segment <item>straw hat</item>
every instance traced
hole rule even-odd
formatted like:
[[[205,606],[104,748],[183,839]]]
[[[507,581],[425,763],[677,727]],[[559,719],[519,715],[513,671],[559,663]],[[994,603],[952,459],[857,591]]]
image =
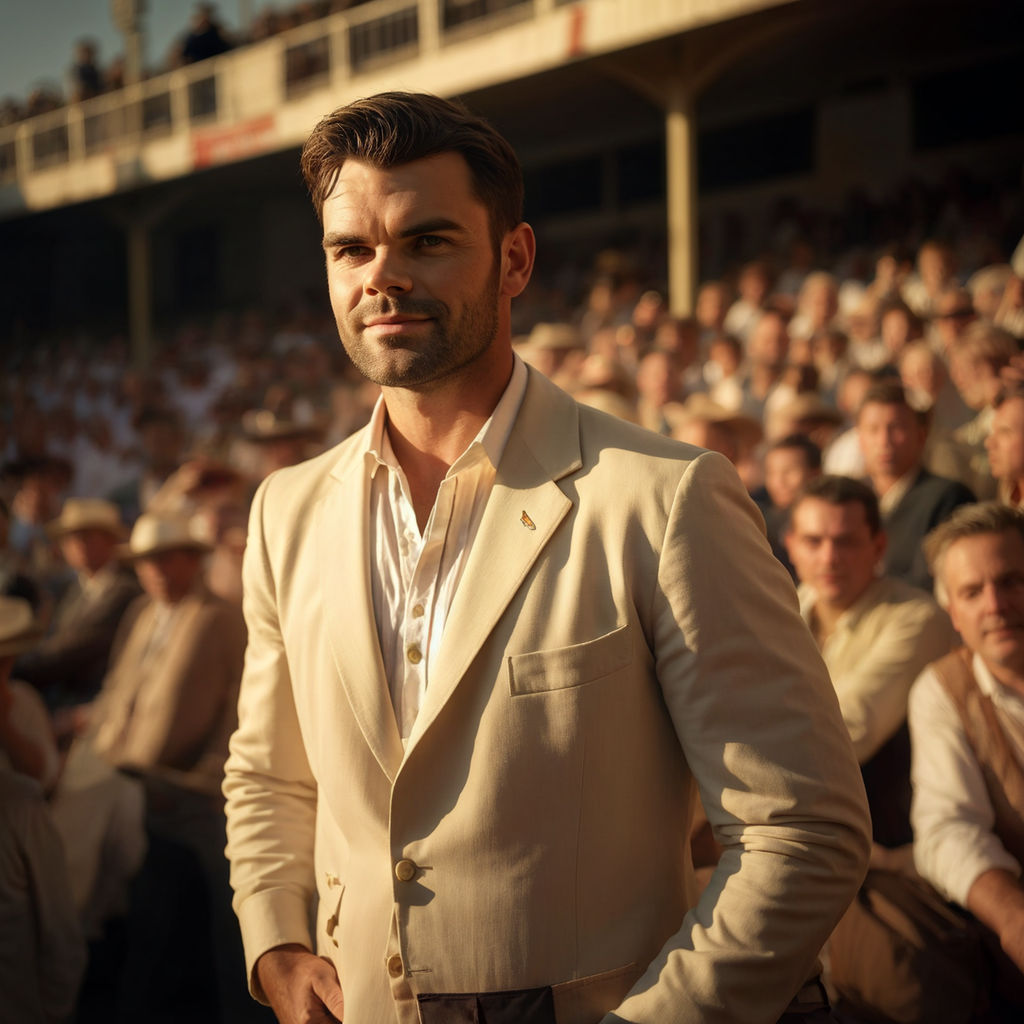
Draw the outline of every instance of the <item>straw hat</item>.
[[[673,430],[691,420],[700,420],[724,425],[732,429],[741,444],[750,448],[760,443],[764,433],[761,424],[749,416],[729,409],[716,402],[705,393],[698,392],[689,396],[684,403],[669,403],[663,411],[665,416]]]
[[[585,349],[586,344],[579,330],[571,324],[561,323],[538,323],[532,329],[525,343],[531,349],[554,351],[561,351]]]
[[[139,517],[132,530],[128,544],[122,547],[122,554],[125,559],[133,560],[151,556],[160,552],[185,549],[204,553],[211,550],[210,544],[201,537],[198,530],[188,518],[148,513]]]
[[[323,429],[318,423],[301,421],[290,419],[287,415],[265,408],[246,411],[241,418],[241,426],[243,435],[246,440],[256,444],[286,440],[308,438],[313,439],[319,437]]]
[[[124,539],[127,532],[122,521],[119,508],[114,504],[104,500],[92,498],[70,498],[65,501],[59,517],[47,525],[47,532],[51,538],[56,539],[69,533],[91,529],[104,530],[119,539]]]
[[[28,601],[17,597],[0,596],[0,657],[14,656],[32,648],[43,637],[43,630],[38,626],[31,606]]]

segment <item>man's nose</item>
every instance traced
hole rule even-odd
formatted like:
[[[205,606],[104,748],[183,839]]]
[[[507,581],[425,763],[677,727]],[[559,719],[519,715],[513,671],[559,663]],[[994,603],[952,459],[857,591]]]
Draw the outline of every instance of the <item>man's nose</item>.
[[[372,261],[365,266],[364,291],[368,294],[397,294],[410,291],[412,287],[412,280],[398,255],[385,247],[380,250]]]

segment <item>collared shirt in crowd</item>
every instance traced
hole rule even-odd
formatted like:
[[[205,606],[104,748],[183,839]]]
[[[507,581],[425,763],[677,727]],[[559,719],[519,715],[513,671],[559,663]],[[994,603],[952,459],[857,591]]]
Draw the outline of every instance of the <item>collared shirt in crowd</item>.
[[[441,485],[423,534],[419,530],[406,476],[397,461],[388,438],[383,399],[377,401],[371,421],[365,463],[371,477],[370,522],[372,551],[371,568],[374,612],[386,677],[403,743],[409,739],[429,683],[430,670],[439,653],[447,616],[495,480],[497,467],[525,393],[527,378],[526,365],[516,356],[512,377],[492,414],[463,454],[451,465]]]
[[[923,672],[910,693],[910,716],[913,756],[912,777],[914,793],[911,817],[914,830],[914,855],[918,871],[948,898],[966,907],[968,891],[980,875],[990,869],[1004,869],[1019,877],[1022,868],[994,834],[994,813],[982,772],[965,732],[959,712],[930,666]],[[1024,698],[998,683],[979,656],[973,655],[972,671],[982,693],[991,697],[998,720],[1019,757],[1024,756]]]

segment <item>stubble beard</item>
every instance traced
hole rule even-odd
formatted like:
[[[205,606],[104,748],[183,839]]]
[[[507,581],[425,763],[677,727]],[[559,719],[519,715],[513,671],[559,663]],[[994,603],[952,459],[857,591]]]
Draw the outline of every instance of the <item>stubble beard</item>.
[[[442,301],[387,297],[361,303],[353,310],[337,320],[340,338],[349,358],[364,377],[382,387],[427,390],[457,375],[489,350],[498,333],[498,276],[496,272],[489,277],[486,287],[476,301],[466,306],[460,317],[453,322],[448,306]],[[389,315],[428,317],[433,321],[431,329],[414,343],[401,338],[368,339],[364,334],[366,319]]]

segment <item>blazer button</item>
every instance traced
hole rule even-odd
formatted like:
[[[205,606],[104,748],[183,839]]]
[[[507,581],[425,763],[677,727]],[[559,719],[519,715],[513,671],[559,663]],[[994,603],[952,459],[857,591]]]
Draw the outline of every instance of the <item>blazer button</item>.
[[[389,974],[393,977],[398,977],[402,975],[404,970],[402,959],[400,955],[394,954],[387,959],[387,969]]]
[[[414,664],[419,664],[422,660],[423,656],[421,651],[418,646],[413,645],[408,648],[407,653],[407,657],[410,663]]]
[[[402,859],[395,864],[395,874],[399,881],[406,882],[410,881],[415,877],[417,870],[416,864],[411,859]]]

